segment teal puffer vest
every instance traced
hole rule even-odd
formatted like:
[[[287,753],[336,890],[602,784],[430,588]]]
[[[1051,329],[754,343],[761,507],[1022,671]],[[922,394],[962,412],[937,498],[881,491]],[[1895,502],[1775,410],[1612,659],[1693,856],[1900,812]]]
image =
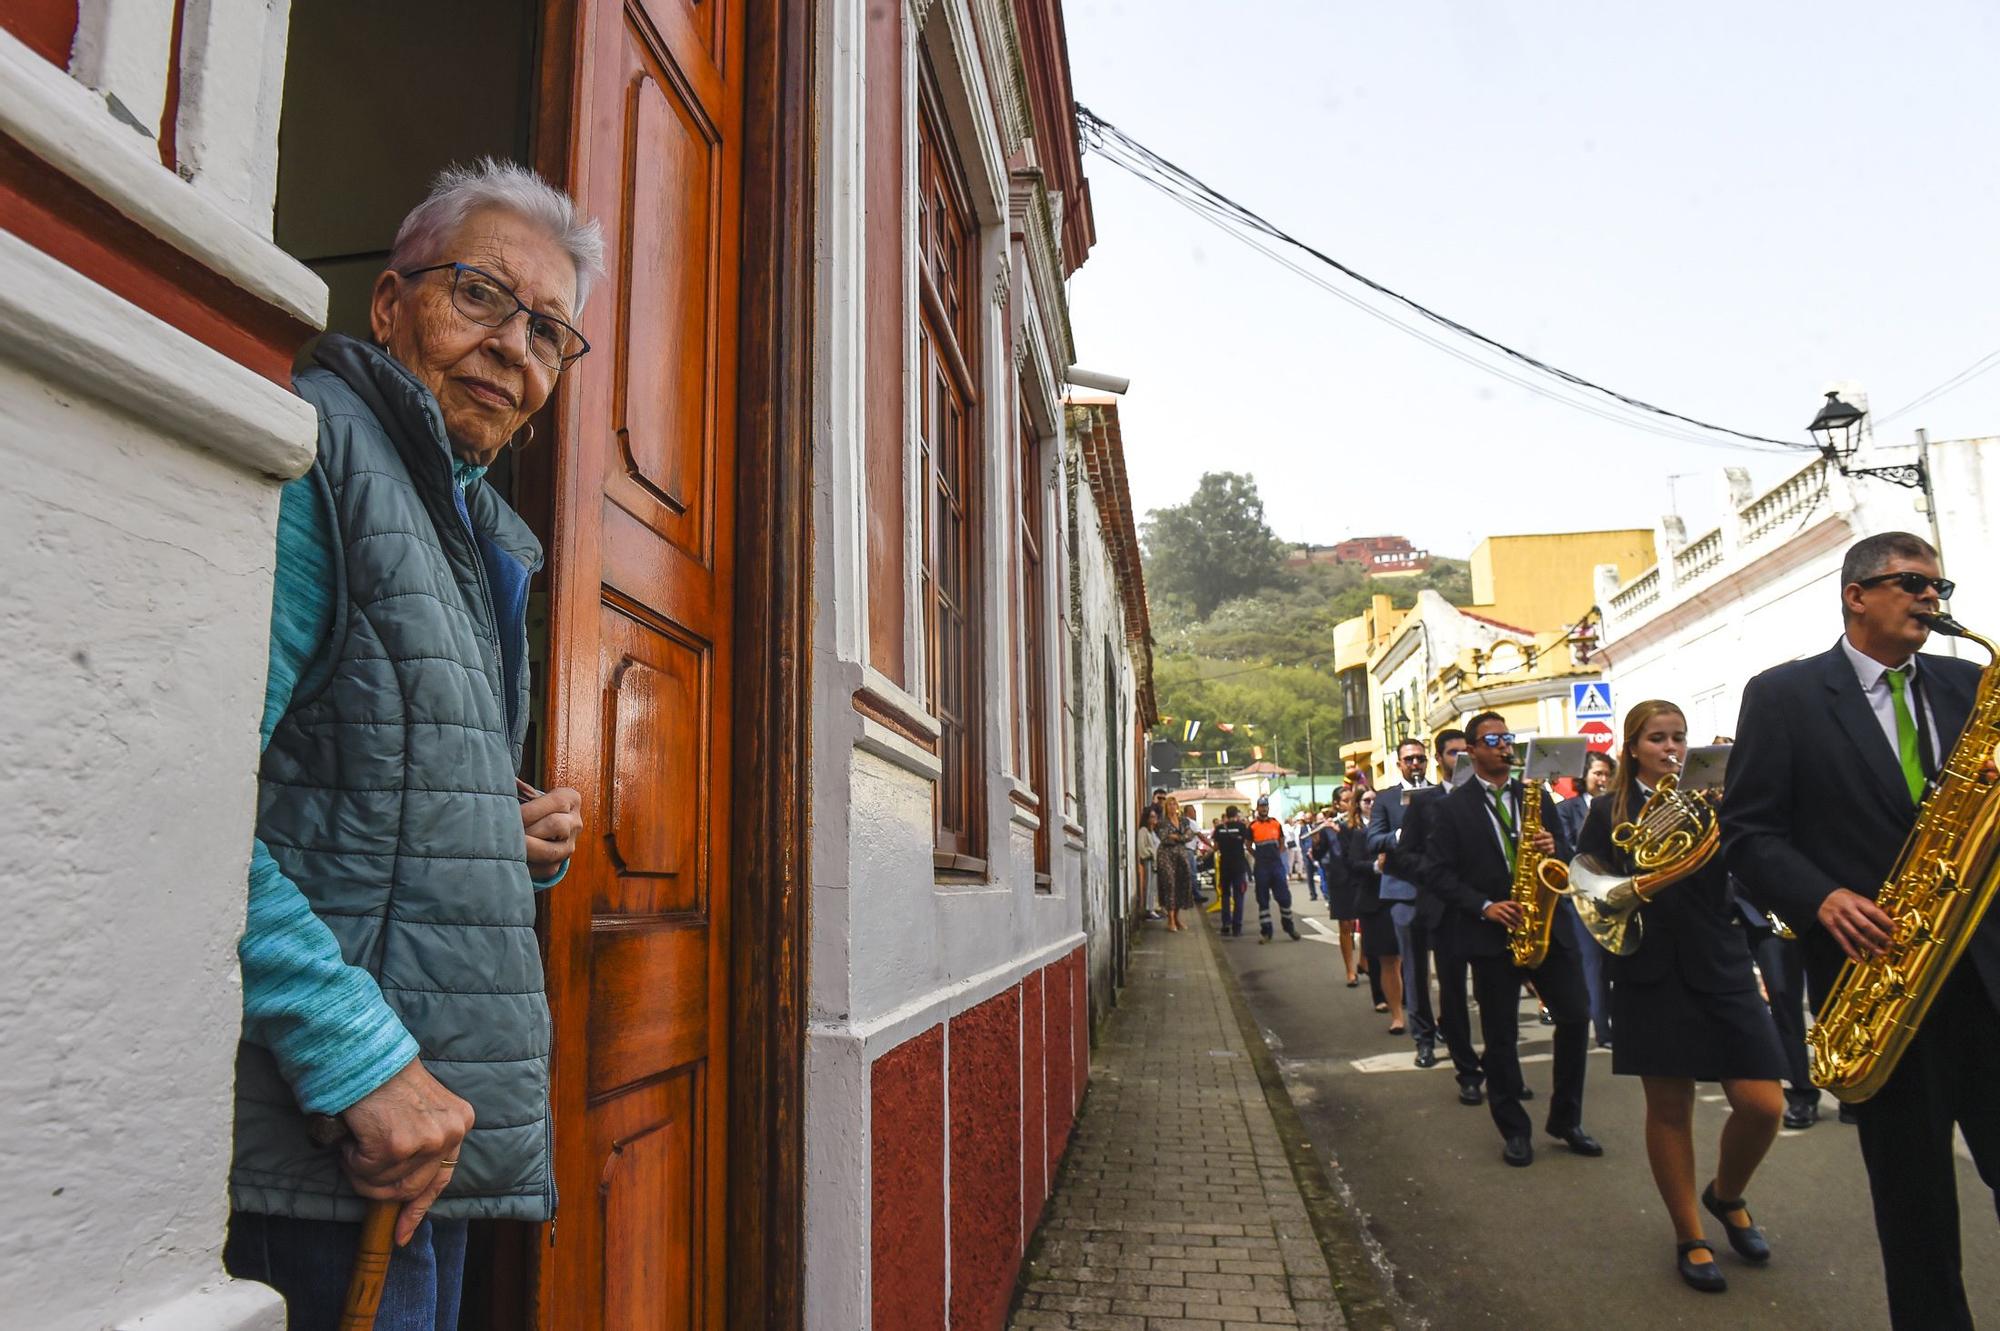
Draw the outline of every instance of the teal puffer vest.
[[[476,1110],[452,1184],[432,1211],[441,1218],[547,1219],[553,1211],[548,1084],[550,1025],[534,923],[536,910],[514,780],[528,713],[526,646],[520,615],[496,616],[488,560],[515,559],[528,572],[540,566],[539,543],[483,480],[468,487],[461,510],[436,400],[392,357],[352,338],[326,338],[295,386],[320,414],[316,478],[339,550],[330,647],[305,675],[268,745],[260,771],[258,835],[338,940],[346,961],[369,971],[417,1042],[426,1068]],[[239,1044],[232,1200],[239,1209],[313,1219],[359,1220],[365,1205],[346,1184],[336,1152],[317,1148],[271,1053],[247,1040]]]

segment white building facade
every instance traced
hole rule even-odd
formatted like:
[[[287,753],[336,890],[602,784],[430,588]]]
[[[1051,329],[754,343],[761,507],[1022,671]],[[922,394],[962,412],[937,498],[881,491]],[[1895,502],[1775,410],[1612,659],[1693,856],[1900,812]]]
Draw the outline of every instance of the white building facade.
[[[1744,685],[1769,666],[1823,652],[1841,635],[1840,570],[1845,550],[1862,537],[1894,530],[1933,535],[1917,491],[1870,478],[1849,478],[1818,459],[1763,493],[1753,493],[1746,474],[1736,469],[1722,474],[1724,522],[1690,542],[1676,517],[1663,518],[1658,541],[1667,555],[1652,569],[1620,586],[1612,576],[1600,580],[1601,641],[1593,659],[1606,668],[1620,711],[1642,700],[1665,697],[1686,709],[1692,739],[1733,735]],[[1928,461],[1937,498],[1937,533],[1946,573],[1962,585],[1950,608],[1962,622],[1983,633],[2000,621],[2000,562],[1987,495],[2000,485],[2000,438],[1977,438],[1930,443]],[[1887,466],[1916,461],[1914,447],[1872,447],[1853,466]],[[1982,661],[1982,653],[1971,645],[1934,635],[1928,650]]]

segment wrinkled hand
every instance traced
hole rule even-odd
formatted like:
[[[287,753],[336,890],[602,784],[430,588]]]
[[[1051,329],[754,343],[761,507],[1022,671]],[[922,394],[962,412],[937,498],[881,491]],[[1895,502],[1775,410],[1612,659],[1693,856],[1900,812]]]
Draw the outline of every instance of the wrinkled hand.
[[[1890,940],[1893,922],[1872,900],[1846,889],[1837,887],[1822,902],[1817,911],[1818,921],[1836,940],[1850,959],[1861,960],[1875,957],[1885,950]]]
[[[581,795],[572,788],[556,787],[543,794],[517,778],[517,787],[525,801],[520,808],[526,840],[526,859],[532,878],[543,879],[555,874],[572,855],[583,825],[580,815]]]
[[[1552,855],[1555,851],[1556,845],[1552,832],[1545,827],[1529,840],[1529,846],[1535,852],[1545,856]]]
[[[406,1245],[455,1171],[446,1161],[456,1162],[464,1139],[474,1123],[474,1108],[436,1080],[418,1059],[340,1115],[351,1137],[342,1146],[344,1168],[357,1193],[372,1200],[403,1201],[394,1237],[398,1246]]]
[[[1482,918],[1502,925],[1511,930],[1519,927],[1523,922],[1525,917],[1519,904],[1511,900],[1502,900],[1489,903],[1481,912]]]

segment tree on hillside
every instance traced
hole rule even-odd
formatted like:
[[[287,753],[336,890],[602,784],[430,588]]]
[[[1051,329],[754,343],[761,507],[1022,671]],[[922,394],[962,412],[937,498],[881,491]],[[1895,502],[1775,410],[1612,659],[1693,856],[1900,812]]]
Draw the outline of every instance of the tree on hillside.
[[[1255,592],[1278,581],[1284,547],[1265,522],[1264,507],[1252,476],[1230,472],[1204,473],[1189,502],[1149,512],[1142,532],[1147,585],[1162,597],[1183,599],[1191,606],[1196,620],[1205,620],[1223,601]]]

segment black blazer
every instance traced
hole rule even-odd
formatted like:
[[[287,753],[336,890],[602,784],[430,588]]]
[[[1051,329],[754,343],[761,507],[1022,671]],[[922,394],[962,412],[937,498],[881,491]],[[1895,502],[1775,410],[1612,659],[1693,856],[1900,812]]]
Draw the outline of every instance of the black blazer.
[[[1375,852],[1371,849],[1368,824],[1338,830],[1342,851],[1343,868],[1348,881],[1355,889],[1357,915],[1374,913],[1381,908],[1381,875],[1375,868]]]
[[[1756,982],[1747,933],[1735,922],[1734,893],[1719,853],[1697,872],[1663,888],[1639,911],[1640,945],[1629,957],[1606,954],[1606,968],[1614,980],[1645,985],[1676,976],[1690,988],[1704,993],[1732,993],[1756,989]],[[1576,845],[1577,855],[1590,854],[1602,863],[1628,875],[1636,871],[1630,856],[1614,847],[1611,837],[1614,800],[1608,796],[1597,799],[1584,822]]]
[[[1439,901],[1439,919],[1432,936],[1438,949],[1449,955],[1471,957],[1504,955],[1509,937],[1504,926],[1479,917],[1486,905],[1510,897],[1511,876],[1488,810],[1484,788],[1475,777],[1425,808],[1422,890]],[[1556,842],[1553,858],[1569,860],[1569,845],[1545,793],[1543,825]],[[1553,947],[1574,948],[1566,929],[1553,930]]]
[[[1836,886],[1874,898],[1892,869],[1917,813],[1894,754],[1838,641],[1829,652],[1769,669],[1750,680],[1743,697],[1723,808],[1723,853],[1729,870],[1755,905],[1776,913],[1799,934],[1814,1003],[1830,989],[1845,954],[1817,922],[1818,906]],[[1969,662],[1922,653],[1918,677],[1947,755],[1970,714],[1980,672]],[[1968,950],[1995,1004],[2000,1004],[2000,912],[1989,912]]]
[[[1579,795],[1565,800],[1556,806],[1555,818],[1561,823],[1563,833],[1571,846],[1581,853],[1581,834],[1588,811],[1585,798]],[[1609,796],[1598,797],[1593,803],[1604,803]]]

